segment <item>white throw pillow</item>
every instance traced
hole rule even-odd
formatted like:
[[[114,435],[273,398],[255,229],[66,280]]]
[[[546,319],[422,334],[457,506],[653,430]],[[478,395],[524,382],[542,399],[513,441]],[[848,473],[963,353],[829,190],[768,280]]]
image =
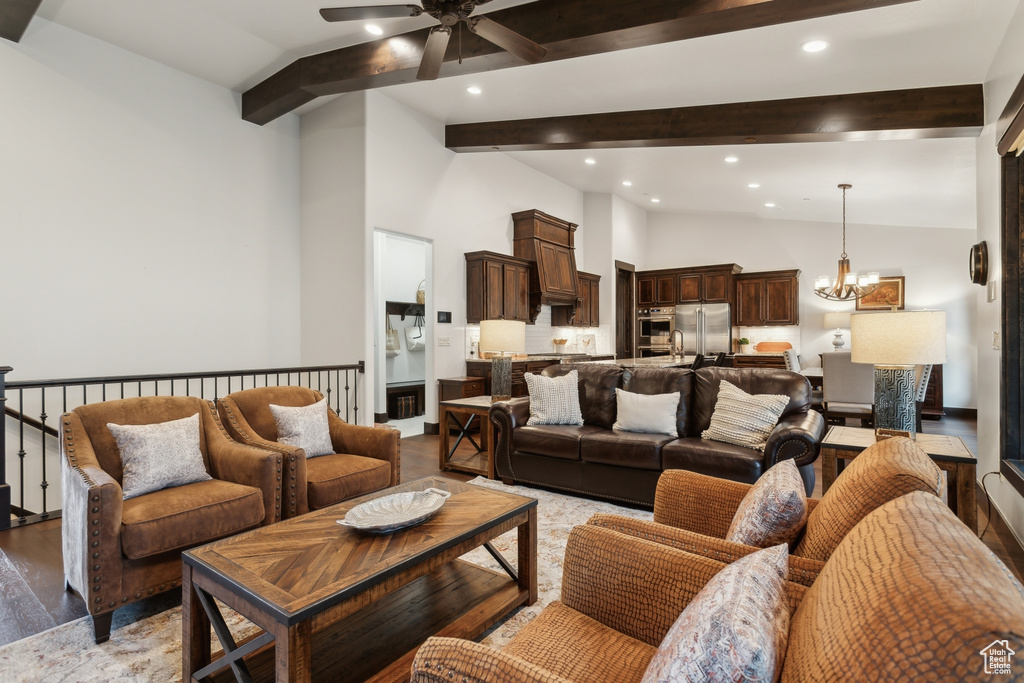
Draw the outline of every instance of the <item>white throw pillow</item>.
[[[528,425],[584,425],[579,399],[578,373],[575,369],[560,377],[548,377],[531,373],[524,373],[530,398],[530,417],[527,422]]]
[[[728,565],[712,578],[687,606],[669,630],[645,672],[641,683],[665,683],[709,681],[744,681],[748,683],[772,683],[778,679],[787,646],[790,616],[784,581],[788,571],[788,548],[783,544],[747,555]]]
[[[629,392],[616,388],[617,412],[613,430],[632,432],[663,434],[678,436],[676,419],[680,398],[680,392],[648,395]]]
[[[727,381],[721,380],[718,397],[708,429],[702,432],[702,438],[724,442],[759,450],[763,450],[769,437],[790,400],[788,395],[750,395]]]
[[[315,403],[307,406],[293,407],[270,404],[269,407],[276,423],[279,443],[302,448],[308,458],[335,453],[329,430],[327,401],[326,397]]]
[[[212,479],[206,469],[200,448],[199,413],[190,417],[159,423],[140,425],[120,425],[113,423],[107,424],[115,440],[121,456],[123,471],[122,484],[123,498],[128,499],[161,489]]]
[[[790,458],[774,464],[762,475],[741,500],[727,533],[726,540],[747,545],[764,548],[782,543],[792,544],[806,523],[808,514],[805,487],[795,462]]]

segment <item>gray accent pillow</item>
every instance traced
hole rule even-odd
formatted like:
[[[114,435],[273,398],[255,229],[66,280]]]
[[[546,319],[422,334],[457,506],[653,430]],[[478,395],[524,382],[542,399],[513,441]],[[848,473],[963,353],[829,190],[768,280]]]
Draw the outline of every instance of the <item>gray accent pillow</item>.
[[[327,401],[326,397],[315,403],[307,406],[293,407],[270,404],[269,407],[276,423],[279,443],[302,448],[308,458],[335,453],[329,430]]]
[[[579,398],[578,371],[573,370],[560,377],[548,377],[531,373],[524,373],[530,398],[530,417],[527,422],[528,425],[584,425]]]
[[[748,491],[741,501],[728,530],[725,540],[762,548],[773,546],[781,543],[792,544],[805,525],[808,515],[807,502],[803,480],[793,459],[785,459],[769,468]]]
[[[722,379],[717,400],[708,429],[702,432],[701,436],[705,439],[720,441],[763,451],[767,440],[777,424],[790,399],[788,395],[750,395],[727,381]]]
[[[674,683],[678,681],[744,681],[750,683],[773,683],[778,680],[788,641],[790,615],[784,580],[788,571],[788,548],[783,544],[748,555],[728,565],[712,578],[687,606],[669,630],[645,672],[641,683]]]
[[[113,423],[106,424],[113,435],[120,453],[123,468],[122,487],[124,500],[162,489],[212,479],[206,469],[200,448],[199,413],[190,417],[159,423],[140,425],[120,425]]]
[[[681,393],[677,392],[649,395],[634,393],[616,388],[616,403],[617,417],[612,429],[620,431],[660,434],[678,436],[676,419]]]

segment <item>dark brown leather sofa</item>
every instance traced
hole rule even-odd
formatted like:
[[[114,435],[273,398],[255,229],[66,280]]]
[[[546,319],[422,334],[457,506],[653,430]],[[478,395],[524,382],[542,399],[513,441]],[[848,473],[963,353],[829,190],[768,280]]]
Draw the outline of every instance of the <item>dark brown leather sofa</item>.
[[[684,469],[739,482],[754,483],[773,463],[792,457],[800,469],[808,495],[813,490],[815,478],[813,468],[825,430],[825,420],[811,409],[811,386],[804,376],[787,370],[709,367],[695,371],[676,368],[648,368],[626,369],[611,364],[552,365],[541,373],[547,376],[560,376],[576,368],[579,374],[580,403],[584,426],[526,425],[530,415],[528,396],[497,403],[490,408],[490,419],[496,425],[495,462],[498,475],[505,483],[524,483],[643,506],[653,506],[658,477],[664,469]],[[723,378],[750,394],[785,394],[791,398],[763,452],[722,442],[701,439],[700,433],[708,428]],[[677,416],[677,436],[612,431],[616,415],[616,388],[640,394],[682,393]]]

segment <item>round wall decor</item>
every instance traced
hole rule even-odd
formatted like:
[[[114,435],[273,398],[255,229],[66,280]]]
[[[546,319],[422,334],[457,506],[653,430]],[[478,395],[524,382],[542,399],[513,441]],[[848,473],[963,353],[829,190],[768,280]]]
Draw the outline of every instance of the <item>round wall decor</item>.
[[[986,285],[988,278],[988,256],[987,243],[983,241],[972,246],[970,252],[970,259],[969,263],[970,277],[972,282],[980,285]]]

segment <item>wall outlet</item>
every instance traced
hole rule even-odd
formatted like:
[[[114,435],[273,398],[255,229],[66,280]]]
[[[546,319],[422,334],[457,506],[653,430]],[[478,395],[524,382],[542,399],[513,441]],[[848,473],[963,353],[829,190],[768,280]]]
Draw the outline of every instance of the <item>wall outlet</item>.
[[[438,347],[448,347],[451,345],[450,336],[438,336],[437,341],[438,339]]]

